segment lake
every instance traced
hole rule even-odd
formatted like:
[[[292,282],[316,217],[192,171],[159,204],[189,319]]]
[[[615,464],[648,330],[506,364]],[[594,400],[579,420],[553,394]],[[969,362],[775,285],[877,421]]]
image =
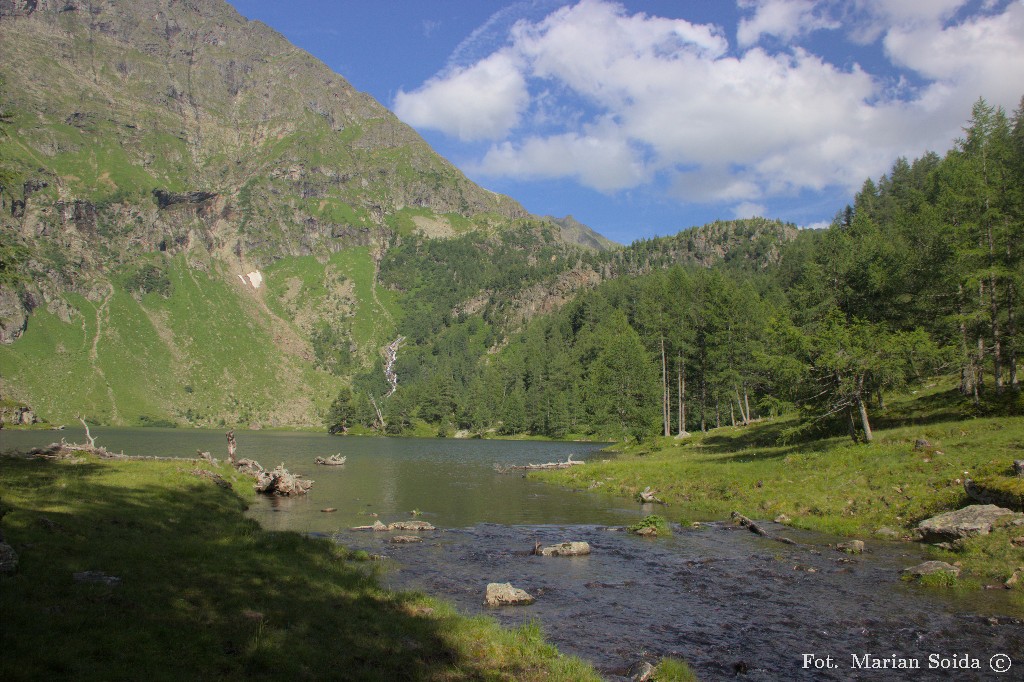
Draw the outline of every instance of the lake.
[[[788,545],[757,536],[724,521],[676,529],[672,538],[644,539],[614,529],[655,511],[673,519],[672,510],[596,493],[566,490],[495,471],[494,465],[608,457],[593,444],[510,441],[344,438],[314,433],[237,431],[238,453],[270,468],[280,463],[316,482],[308,497],[258,499],[249,512],[267,528],[306,532],[389,558],[380,580],[394,589],[416,589],[447,598],[469,613],[489,613],[510,626],[537,619],[558,648],[593,662],[608,679],[620,679],[635,660],[672,655],[687,659],[703,679],[776,680],[783,676],[795,680],[1007,679],[989,671],[991,657],[1004,653],[1014,657],[1014,672],[1024,668],[1024,615],[1011,609],[1003,591],[980,592],[961,597],[917,588],[899,581],[899,570],[925,559],[919,545],[868,540],[868,554],[851,558],[829,547],[836,539],[765,523],[772,532],[787,535],[799,544]],[[223,460],[227,447],[223,432],[176,429],[95,429],[97,444],[128,454],[179,456],[205,449]],[[440,530],[421,534],[423,543],[391,545],[389,533],[350,531],[351,526],[410,519],[413,509]],[[511,582],[539,598],[533,606],[488,610],[481,603],[488,582]],[[60,432],[0,432],[0,449],[34,447],[60,438],[84,441],[82,429]],[[535,542],[549,544],[580,539],[594,547],[590,557],[548,558],[528,555]],[[919,661],[921,670],[851,670],[853,654]],[[317,467],[313,458],[340,452],[349,458],[343,467]],[[805,667],[805,654],[831,658],[838,668]],[[982,670],[949,667],[978,660]]]

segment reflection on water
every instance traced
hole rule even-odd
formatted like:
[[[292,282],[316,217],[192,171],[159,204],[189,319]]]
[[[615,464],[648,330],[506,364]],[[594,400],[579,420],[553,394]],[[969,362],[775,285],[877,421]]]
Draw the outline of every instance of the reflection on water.
[[[612,680],[640,657],[680,656],[692,662],[701,679],[817,680],[1019,679],[1024,666],[1024,620],[1011,610],[1004,591],[982,592],[959,598],[914,588],[898,581],[899,569],[924,560],[918,545],[868,542],[868,555],[852,559],[827,547],[830,538],[784,529],[801,544],[790,547],[723,524],[677,529],[673,538],[649,540],[605,528],[627,524],[649,511],[628,500],[562,489],[525,480],[520,474],[496,474],[492,465],[603,457],[593,445],[565,443],[348,438],[310,433],[237,431],[240,456],[258,460],[267,468],[281,464],[316,481],[308,497],[258,499],[249,512],[266,527],[328,535],[347,545],[393,558],[384,579],[391,587],[419,589],[451,599],[467,612],[483,612],[482,599],[487,582],[511,582],[539,597],[534,605],[490,612],[509,625],[537,618],[554,644],[593,662]],[[224,433],[215,431],[95,428],[98,444],[130,455],[189,456],[199,449],[226,456]],[[390,533],[352,532],[350,526],[409,519],[413,509],[441,530],[423,534],[424,543],[390,545]],[[546,558],[527,555],[535,542],[550,544],[569,540],[587,540],[595,551],[588,558]],[[850,670],[853,653],[920,661],[920,671]],[[52,432],[0,432],[0,449],[40,446],[57,438]],[[928,668],[930,655],[976,659],[983,669]],[[1013,657],[1010,677],[992,674],[988,660],[1000,652]],[[824,670],[803,667],[803,654],[832,656],[838,669]],[[349,461],[342,467],[317,467],[312,460],[341,451]],[[69,440],[83,440],[81,429],[59,433]]]

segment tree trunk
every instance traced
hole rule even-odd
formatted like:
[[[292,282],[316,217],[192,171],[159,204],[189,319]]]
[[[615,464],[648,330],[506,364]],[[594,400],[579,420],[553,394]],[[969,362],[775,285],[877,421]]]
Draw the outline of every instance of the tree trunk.
[[[862,398],[864,390],[864,380],[863,376],[859,380],[859,392],[856,398],[857,404],[860,414],[865,441],[868,443],[872,442],[873,437],[868,415],[866,401]]]
[[[666,437],[670,436],[671,430],[670,417],[671,413],[670,408],[670,394],[667,379],[667,362],[665,352],[664,337],[661,337],[660,342],[662,369],[662,390],[663,426],[663,435]]]
[[[735,410],[731,400],[729,404],[730,406],[730,413],[731,427],[736,427]]]
[[[369,398],[373,406],[377,416],[380,430],[383,434],[386,430],[386,424],[381,411],[374,398],[371,394]]]
[[[964,309],[964,290],[961,283],[958,287],[958,302],[957,307],[959,319],[959,326],[961,350],[962,355],[960,389],[961,394],[965,396],[975,395],[975,404],[977,404],[977,393],[975,389],[975,374],[968,339],[968,334]]]
[[[979,330],[977,341],[977,348],[974,366],[976,374],[976,392],[982,388],[984,379],[983,374],[985,351],[985,341],[983,336]],[[984,292],[985,286],[984,281],[979,281],[978,290],[978,304],[981,309],[984,309]]]
[[[743,425],[749,424],[749,419],[748,415],[744,410],[744,408],[738,388],[734,384],[734,391],[737,405],[739,409]]]
[[[703,377],[700,386],[700,408],[701,416],[700,421],[701,431],[706,433],[707,429],[706,413],[707,409],[706,396],[706,386]]]
[[[678,367],[677,365],[678,383],[678,436],[683,436],[688,435],[686,428],[685,387],[685,377],[683,361],[683,357],[680,352]]]
[[[992,345],[994,383],[997,393],[1001,393],[1003,388],[1001,341],[999,319],[999,310],[997,292],[997,282],[994,270],[995,264],[995,248],[994,229],[991,220],[987,226],[987,235],[989,251],[989,310]],[[989,201],[986,197],[986,210]]]
[[[750,408],[749,401],[748,391],[746,386],[744,382],[743,387],[743,395],[746,417],[747,422],[749,422],[753,419]]]
[[[1016,304],[1016,288],[1012,281],[1008,284],[1007,319],[1007,335],[1010,340],[1007,359],[1009,367],[1009,384],[1013,391],[1020,391],[1020,386],[1017,369],[1017,346],[1018,342],[1017,333],[1015,308]]]
[[[228,459],[229,463],[234,464],[236,460],[235,457],[237,446],[233,429],[228,431],[226,435],[228,451]]]
[[[848,432],[853,442],[858,443],[858,438],[855,423],[854,421],[852,409],[847,409],[847,418]]]

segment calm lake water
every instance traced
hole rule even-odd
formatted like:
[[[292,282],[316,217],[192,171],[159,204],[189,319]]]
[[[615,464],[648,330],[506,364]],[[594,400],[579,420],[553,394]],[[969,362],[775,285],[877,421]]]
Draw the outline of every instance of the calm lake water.
[[[678,516],[665,508],[645,508],[632,501],[594,493],[569,491],[494,471],[493,465],[608,457],[591,444],[532,442],[351,438],[312,433],[238,431],[239,456],[256,459],[269,468],[281,464],[316,481],[308,497],[259,499],[249,512],[267,528],[304,531],[390,558],[381,580],[394,589],[416,589],[451,599],[466,613],[490,613],[509,626],[539,619],[549,639],[562,650],[590,660],[609,679],[622,679],[631,662],[671,655],[687,659],[702,679],[794,680],[991,680],[1020,679],[1024,664],[1024,615],[1011,609],[1004,591],[978,592],[962,598],[917,588],[899,581],[899,570],[925,559],[919,545],[868,541],[868,554],[851,559],[829,547],[836,539],[765,523],[773,532],[788,536],[799,544],[788,545],[762,538],[724,522],[676,529],[672,538],[649,540],[608,529],[631,523],[647,512]],[[227,452],[224,432],[165,429],[97,429],[92,429],[99,445],[128,454],[184,456],[206,449],[222,460]],[[410,519],[412,509],[440,530],[422,534],[423,543],[391,545],[390,534],[350,531],[351,526]],[[509,581],[539,597],[535,605],[490,611],[481,605],[486,583]],[[0,449],[33,447],[57,440],[84,441],[81,429],[61,432],[0,432]],[[587,540],[595,550],[588,558],[546,558],[527,555],[535,542],[550,544],[569,540]],[[853,654],[917,661],[919,670],[872,670],[851,668]],[[313,458],[341,452],[349,458],[345,467],[316,467]],[[1011,656],[1012,672],[998,676],[989,665],[999,653]],[[833,668],[804,667],[804,653],[832,658]]]

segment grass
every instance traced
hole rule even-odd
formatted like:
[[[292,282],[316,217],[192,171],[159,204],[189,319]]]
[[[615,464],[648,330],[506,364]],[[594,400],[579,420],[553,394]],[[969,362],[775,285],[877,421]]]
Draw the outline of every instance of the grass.
[[[628,527],[629,532],[636,532],[647,528],[651,528],[655,529],[658,536],[663,537],[671,536],[672,532],[670,527],[664,517],[657,515],[648,515],[635,524]]]
[[[172,258],[153,257],[168,274],[172,294],[166,298],[151,292],[137,301],[116,281],[96,302],[74,294],[64,296],[72,315],[67,323],[43,306],[34,311],[24,335],[15,344],[0,347],[0,375],[6,388],[52,423],[71,423],[79,413],[94,423],[141,425],[157,420],[208,426],[258,422],[264,425],[319,423],[317,412],[327,407],[340,381],[319,370],[295,348],[289,347],[284,329],[290,316],[273,316],[250,294],[235,284],[233,273],[191,268],[183,255]]]
[[[873,444],[855,444],[846,436],[799,442],[782,443],[781,436],[796,423],[793,418],[764,421],[744,427],[723,427],[679,441],[671,437],[621,449],[613,459],[591,461],[587,466],[533,475],[571,488],[594,488],[631,498],[649,485],[681,521],[725,519],[734,510],[754,519],[773,519],[784,513],[794,526],[837,535],[869,537],[885,526],[907,536],[922,519],[971,503],[962,486],[965,478],[1006,481],[1012,461],[1024,457],[1024,416],[963,418],[954,393],[938,386],[895,400],[879,418]],[[1024,527],[996,528],[991,535],[970,539],[954,552],[935,550],[937,558],[962,562],[967,582],[1002,582],[1024,563],[1024,549],[1009,544],[1013,537],[1024,535]],[[915,440],[924,438],[932,445],[915,450]],[[1018,589],[1018,600],[1024,603],[1024,593]],[[1008,489],[1016,483],[1004,482]]]
[[[62,679],[101,680],[155,679],[568,680],[598,680],[592,669],[577,659],[562,656],[546,642],[536,623],[506,631],[489,618],[461,616],[448,604],[421,595],[384,590],[375,579],[373,566],[333,543],[288,532],[267,532],[243,514],[252,487],[224,467],[218,471],[234,485],[230,491],[190,472],[197,464],[180,461],[112,462],[89,457],[58,461],[0,457],[0,530],[21,557],[16,574],[0,577],[0,609],[2,613],[0,678],[7,680]],[[74,581],[73,574],[92,570],[121,579],[118,585]]]

